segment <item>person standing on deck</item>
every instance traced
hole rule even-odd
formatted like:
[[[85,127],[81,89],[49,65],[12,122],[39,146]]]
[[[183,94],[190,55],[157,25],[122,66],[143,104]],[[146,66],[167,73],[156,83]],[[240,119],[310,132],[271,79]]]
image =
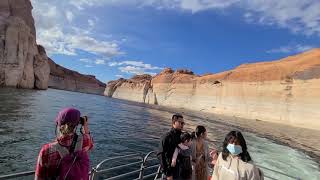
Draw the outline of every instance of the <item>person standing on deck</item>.
[[[180,180],[191,180],[192,176],[192,166],[191,161],[192,157],[191,156],[192,154],[191,149],[190,147],[192,142],[192,138],[190,134],[187,132],[182,132],[180,139],[181,139],[181,143],[177,146],[173,155],[171,166],[177,168],[179,177],[177,178]],[[177,164],[177,162],[179,162],[178,165],[180,166],[176,166]]]
[[[181,141],[180,136],[183,129],[185,123],[184,120],[183,116],[180,114],[174,114],[172,117],[172,129],[164,135],[161,139],[159,146],[158,157],[160,161],[164,175],[166,176],[167,180],[172,180],[178,178],[178,172],[177,168],[171,166],[172,158],[175,151],[175,149]]]
[[[246,142],[241,132],[237,131],[232,131],[227,134],[223,143],[223,151],[219,155],[216,163],[214,169],[211,180],[236,180],[234,179],[241,180],[263,180],[264,178],[263,172],[255,165],[253,163],[250,155],[248,151]]]
[[[207,131],[205,127],[201,125],[197,126],[195,132],[191,133],[194,139],[192,143],[191,149],[192,151],[193,171],[193,180],[207,180],[208,178],[208,165],[212,160],[210,155],[209,150],[208,144],[206,140],[207,136]]]
[[[93,148],[93,141],[89,131],[88,124],[88,117],[80,117],[80,111],[76,109],[72,108],[66,108],[61,110],[56,118],[56,128],[57,136],[55,141],[44,145],[41,149],[38,158],[35,174],[35,180],[53,180],[60,179],[71,180],[75,179],[88,180],[89,178],[89,160],[88,151]],[[81,135],[77,135],[76,131],[79,124],[83,125],[82,126],[81,131]]]

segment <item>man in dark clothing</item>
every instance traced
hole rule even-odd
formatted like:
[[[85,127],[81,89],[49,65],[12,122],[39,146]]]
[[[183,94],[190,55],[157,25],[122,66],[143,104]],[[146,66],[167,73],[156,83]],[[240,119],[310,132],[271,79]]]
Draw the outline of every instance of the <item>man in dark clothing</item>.
[[[163,172],[166,176],[168,180],[170,180],[174,179],[178,177],[177,170],[175,167],[171,167],[171,163],[172,159],[175,149],[181,141],[180,138],[181,132],[185,123],[184,122],[183,116],[180,114],[174,114],[172,117],[172,129],[163,136],[160,142],[159,147],[158,156],[160,160],[162,167]]]

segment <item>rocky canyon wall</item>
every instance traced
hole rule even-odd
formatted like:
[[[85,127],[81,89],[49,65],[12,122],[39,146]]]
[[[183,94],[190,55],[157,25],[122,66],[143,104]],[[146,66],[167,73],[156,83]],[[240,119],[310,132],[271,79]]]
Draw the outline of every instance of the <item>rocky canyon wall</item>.
[[[127,83],[119,83],[117,80],[107,84],[105,95],[116,98],[124,99],[152,104],[157,104],[170,107],[175,107],[227,115],[272,122],[307,128],[320,130],[320,112],[318,108],[320,104],[320,49],[316,49],[294,56],[289,57],[276,61],[247,64],[242,65],[232,70],[216,74],[212,74],[201,76],[194,75],[191,71],[182,70],[174,71],[170,69],[166,69],[162,72],[154,77],[150,81],[146,79],[143,83],[132,81],[129,89]],[[142,90],[149,81],[150,83],[148,90]],[[109,94],[112,84],[118,84],[112,88],[113,93]]]
[[[41,46],[36,44],[36,31],[32,14],[32,5],[30,0],[1,0],[0,3],[0,87],[8,86],[10,87],[36,89],[47,89],[48,87],[65,90],[96,94],[103,95],[105,84],[99,81],[93,76],[87,75],[83,75],[77,72],[65,68],[54,63],[47,55],[45,49]]]
[[[45,51],[39,52],[40,47],[37,46],[36,41],[36,35],[34,23],[34,20],[31,13],[32,7],[30,0],[1,0],[0,3],[0,86],[8,86],[22,88],[29,88],[46,89],[50,70]]]
[[[146,101],[146,96],[151,87],[151,84],[152,76],[148,75],[137,75],[132,78],[128,80],[121,78],[119,80],[115,81],[110,81],[107,86],[105,90],[104,95],[107,96],[120,99],[124,99],[132,101],[140,102],[144,103],[148,101]]]
[[[65,90],[78,92],[94,94],[103,95],[106,85],[95,78],[95,76],[89,75],[84,75],[72,70],[70,70],[59,65],[49,58],[50,71],[50,75],[48,84],[49,88],[51,88]]]

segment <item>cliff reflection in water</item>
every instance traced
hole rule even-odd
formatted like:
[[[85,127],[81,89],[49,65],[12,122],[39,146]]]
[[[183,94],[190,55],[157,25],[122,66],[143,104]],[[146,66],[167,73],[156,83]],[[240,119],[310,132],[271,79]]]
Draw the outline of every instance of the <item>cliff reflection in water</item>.
[[[170,118],[172,113],[159,108],[152,109],[144,105],[135,104],[100,96],[49,89],[48,91],[38,91],[0,88],[0,112],[1,116],[0,127],[0,144],[1,148],[0,157],[0,174],[33,170],[40,147],[55,137],[54,132],[54,119],[58,111],[62,108],[68,106],[73,106],[79,108],[83,115],[89,115],[91,133],[94,135],[95,147],[91,154],[91,164],[96,165],[98,162],[115,154],[122,154],[132,152],[146,152],[154,150],[158,147],[158,138],[170,128]],[[270,140],[259,137],[253,133],[243,132],[249,145],[249,149],[256,163],[270,168],[279,170],[285,173],[305,179],[315,179],[320,176],[319,165],[313,160],[302,152],[293,149],[289,147],[277,144]],[[193,116],[185,116],[187,130],[191,131],[196,125],[201,124],[205,125],[208,130],[208,136],[211,141],[210,145],[216,144],[219,147],[226,133],[235,128],[216,121],[209,121]],[[277,177],[266,171],[265,173],[276,178],[285,179],[284,177]]]

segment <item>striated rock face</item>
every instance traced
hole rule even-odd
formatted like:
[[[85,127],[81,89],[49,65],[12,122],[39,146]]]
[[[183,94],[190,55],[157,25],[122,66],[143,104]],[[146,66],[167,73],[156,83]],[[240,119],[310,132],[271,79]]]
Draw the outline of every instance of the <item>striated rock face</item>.
[[[36,32],[32,15],[32,6],[30,0],[1,0],[0,3],[0,86],[8,86],[20,88],[27,88],[46,89],[50,87],[58,89],[98,94],[102,95],[105,88],[105,84],[99,81],[93,76],[83,75],[67,69],[55,64],[46,54],[45,49],[41,46],[36,44]]]
[[[50,71],[50,75],[48,85],[51,88],[64,90],[80,92],[87,93],[102,95],[103,95],[106,85],[95,78],[95,76],[88,75],[84,75],[79,73],[78,72],[67,69],[57,64],[49,58]]]
[[[152,76],[148,75],[137,75],[132,78],[128,80],[121,78],[119,80],[115,81],[111,81],[108,83],[104,93],[105,97],[106,96],[122,99],[125,99],[138,102],[146,102],[147,95],[148,91],[151,87],[151,82]]]
[[[34,20],[31,13],[32,7],[30,0],[1,0],[0,3],[0,86],[8,86],[22,88],[31,88],[48,89],[45,85],[49,75],[49,66],[46,62],[46,54],[39,54],[38,48],[36,44],[36,35],[35,31]]]
[[[320,49],[315,49],[310,51],[276,61],[242,65],[232,70],[216,74],[210,74],[202,76],[198,76],[187,70],[179,70],[175,72],[170,69],[166,69],[151,79],[147,92],[141,90],[146,82],[141,83],[137,82],[133,85],[128,87],[128,84],[119,84],[112,89],[113,93],[108,94],[108,85],[105,93],[112,97],[153,104],[157,104],[165,106],[182,108],[212,113],[229,115],[252,119],[256,119],[307,128],[320,130],[320,112],[318,108],[320,104]],[[121,81],[125,82],[129,80],[122,79]],[[135,98],[131,97],[133,93]]]
[[[49,75],[48,75],[50,72],[50,68],[47,55],[45,50],[42,46],[38,45],[38,50],[39,54],[35,56],[34,63],[34,67],[35,83],[35,87],[38,89],[47,89],[48,87]]]

